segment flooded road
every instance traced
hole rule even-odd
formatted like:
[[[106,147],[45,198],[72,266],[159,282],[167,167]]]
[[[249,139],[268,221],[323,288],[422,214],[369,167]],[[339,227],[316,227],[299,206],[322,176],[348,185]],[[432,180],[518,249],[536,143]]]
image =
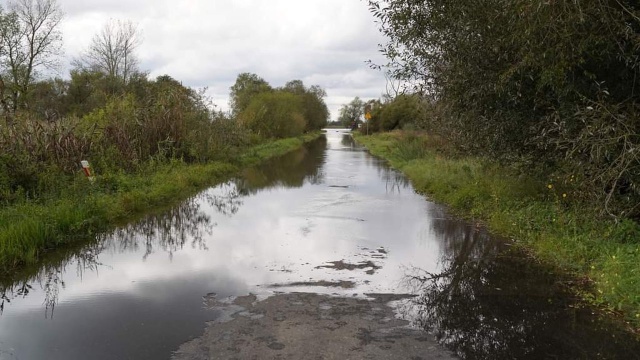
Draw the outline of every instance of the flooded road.
[[[639,359],[639,341],[577,306],[560,285],[564,280],[538,264],[531,263],[499,239],[489,236],[481,226],[453,218],[441,207],[414,193],[407,179],[356,145],[347,132],[330,130],[325,137],[283,157],[245,171],[242,177],[208,190],[167,211],[146,218],[91,241],[88,245],[52,254],[41,266],[3,280],[0,322],[0,359],[167,359],[173,355],[203,359],[233,347],[225,342],[258,326],[266,326],[264,332],[236,345],[235,357],[253,342],[258,352],[261,345],[275,357],[293,349],[291,337],[277,340],[268,326],[327,320],[354,334],[355,345],[348,349],[374,349],[370,358],[382,357],[376,352],[400,344],[404,336],[424,347],[424,359],[432,355],[484,359],[597,358]],[[364,331],[370,324],[348,328],[363,318],[381,325],[395,323],[394,338],[378,338]],[[317,313],[282,308],[294,303],[314,309]],[[394,314],[410,321],[414,329],[394,321]],[[449,350],[434,348],[434,337]],[[336,347],[335,352],[351,359],[366,355],[349,356]],[[430,330],[417,336],[418,327]],[[325,314],[346,307],[352,310]],[[393,308],[384,308],[392,300]]]

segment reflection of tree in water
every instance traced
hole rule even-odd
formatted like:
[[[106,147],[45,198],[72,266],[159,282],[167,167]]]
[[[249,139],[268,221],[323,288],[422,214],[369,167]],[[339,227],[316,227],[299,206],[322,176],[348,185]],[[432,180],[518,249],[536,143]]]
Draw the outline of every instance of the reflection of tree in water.
[[[357,147],[357,145],[351,134],[343,134],[342,138],[341,139],[341,145],[348,147],[353,149]]]
[[[129,252],[144,251],[143,260],[158,250],[166,251],[170,256],[187,246],[206,250],[205,234],[210,234],[214,225],[210,215],[203,211],[202,204],[207,204],[220,213],[229,216],[234,215],[242,205],[242,197],[262,189],[278,186],[302,186],[305,180],[315,184],[322,181],[321,167],[324,161],[324,155],[327,140],[323,138],[309,144],[303,149],[286,155],[248,172],[247,180],[240,180],[221,185],[190,199],[160,214],[148,216],[137,222],[106,235],[101,235],[88,242],[78,242],[76,246],[72,246],[49,253],[37,267],[24,269],[8,279],[0,279],[0,315],[4,309],[5,304],[15,299],[25,297],[34,292],[44,293],[45,316],[52,316],[60,290],[65,288],[64,273],[75,266],[78,276],[82,277],[86,271],[97,273],[102,265],[98,256],[106,250],[118,252]]]
[[[491,240],[485,232],[471,225],[442,218],[434,220],[433,230],[444,242],[443,271],[435,275],[416,268],[408,275],[407,282],[413,285],[419,295],[415,301],[418,316],[417,323],[435,334],[441,342],[465,359],[504,359],[589,358],[597,354],[602,358],[636,358],[640,352],[640,347],[633,337],[620,332],[615,332],[603,324],[595,325],[588,309],[572,308],[574,301],[566,291],[561,280],[547,268],[526,257],[518,251]]]
[[[218,213],[228,216],[235,215],[243,203],[239,190],[233,182],[227,182],[209,190],[201,194],[201,199],[214,208],[215,208]]]
[[[139,222],[117,230],[108,236],[106,240],[110,246],[120,252],[144,250],[143,260],[158,249],[167,252],[171,258],[174,253],[182,249],[188,244],[194,248],[206,249],[204,234],[210,234],[212,225],[210,216],[201,211],[197,196],[188,200],[179,205],[157,215],[149,216]]]
[[[103,243],[111,249],[118,252],[135,252],[144,249],[143,260],[158,250],[166,251],[171,258],[174,253],[182,249],[186,246],[206,250],[206,240],[205,235],[210,235],[215,224],[211,220],[211,215],[206,211],[202,209],[202,204],[207,204],[222,214],[230,216],[236,213],[242,204],[239,193],[234,185],[227,183],[202,193],[185,201],[180,204],[158,214],[148,216],[137,222],[116,230],[112,233],[103,237]]]
[[[306,144],[301,148],[269,161],[257,166],[244,170],[241,178],[236,180],[237,187],[242,195],[246,195],[255,194],[261,190],[280,187],[293,188],[302,187],[306,181],[312,184],[321,184],[324,180],[324,175],[321,170],[325,161],[326,143],[327,143],[325,136]]]
[[[101,265],[98,259],[98,254],[104,250],[104,244],[95,241],[88,245],[78,246],[54,252],[48,255],[39,266],[23,269],[11,279],[1,279],[0,284],[0,316],[4,309],[5,303],[9,303],[15,299],[27,297],[32,292],[42,292],[44,296],[45,317],[53,317],[55,306],[57,302],[60,289],[65,287],[63,276],[65,272],[73,268],[74,263],[78,277],[82,277],[87,271],[96,272]]]
[[[387,193],[399,193],[404,190],[410,187],[410,182],[407,176],[391,168],[385,164],[384,166],[379,166],[378,171],[380,178],[385,182],[386,186]]]
[[[234,215],[242,204],[239,194],[234,185],[226,184],[215,189],[192,198],[160,214],[149,216],[133,224],[107,235],[100,235],[89,244],[57,251],[47,255],[38,267],[24,270],[12,278],[0,281],[0,315],[5,304],[17,298],[23,298],[35,291],[44,294],[45,316],[52,316],[60,291],[65,285],[63,278],[66,272],[75,266],[78,277],[82,277],[87,271],[97,273],[102,265],[98,256],[106,250],[121,252],[135,252],[144,249],[143,259],[160,249],[171,255],[188,245],[206,250],[204,235],[211,232],[212,224],[210,216],[201,210],[201,203],[206,203],[226,215]]]

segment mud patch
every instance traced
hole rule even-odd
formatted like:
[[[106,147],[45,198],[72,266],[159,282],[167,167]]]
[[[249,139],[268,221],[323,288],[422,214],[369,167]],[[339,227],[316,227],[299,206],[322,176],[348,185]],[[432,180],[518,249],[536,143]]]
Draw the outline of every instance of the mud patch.
[[[296,282],[289,283],[283,284],[273,284],[268,287],[272,288],[295,287],[311,286],[324,287],[339,287],[345,289],[350,289],[355,288],[355,283],[351,281],[338,281],[334,282],[321,280],[323,281]]]
[[[209,323],[203,336],[183,344],[173,355],[174,359],[375,359],[391,358],[414,359],[422,358],[437,359],[455,359],[450,353],[439,346],[433,338],[421,331],[407,327],[408,322],[397,318],[388,303],[408,299],[411,295],[383,294],[367,294],[371,299],[342,298],[308,293],[280,294],[258,302],[254,296],[236,298],[231,304],[221,304],[227,306],[246,307],[245,313],[264,316],[258,317],[236,313],[232,315],[233,320],[223,323]]]
[[[346,270],[351,271],[359,269],[369,269],[365,273],[369,275],[373,275],[377,270],[382,268],[371,261],[361,262],[357,264],[347,263],[342,260],[330,262],[326,265],[317,266],[316,269],[328,268],[338,270]]]

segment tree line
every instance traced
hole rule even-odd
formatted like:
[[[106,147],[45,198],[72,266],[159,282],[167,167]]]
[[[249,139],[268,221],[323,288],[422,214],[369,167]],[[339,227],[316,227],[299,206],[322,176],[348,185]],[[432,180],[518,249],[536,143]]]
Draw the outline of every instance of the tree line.
[[[384,68],[403,86],[394,97],[374,102],[372,125],[377,131],[406,127],[426,130],[446,139],[462,152],[490,157],[545,176],[557,182],[579,186],[578,200],[595,201],[603,213],[618,217],[640,218],[640,99],[638,71],[640,66],[640,9],[637,2],[629,0],[599,1],[491,0],[392,0],[388,1],[369,1],[369,7],[387,41],[381,48],[388,60],[388,64],[371,66]]]
[[[255,74],[241,73],[231,91],[231,112],[218,111],[205,94],[206,89],[191,89],[167,74],[153,79],[138,66],[137,50],[141,42],[141,30],[131,21],[110,20],[93,37],[87,49],[73,59],[68,78],[53,77],[61,62],[63,12],[55,0],[11,0],[0,12],[0,160],[0,203],[5,205],[54,193],[79,174],[81,160],[88,160],[97,174],[136,172],[174,159],[187,162],[202,162],[231,159],[245,148],[273,138],[295,136],[322,128],[326,123],[329,113],[324,102],[325,91],[317,85],[306,87],[300,79],[291,81],[281,88],[274,88]]]

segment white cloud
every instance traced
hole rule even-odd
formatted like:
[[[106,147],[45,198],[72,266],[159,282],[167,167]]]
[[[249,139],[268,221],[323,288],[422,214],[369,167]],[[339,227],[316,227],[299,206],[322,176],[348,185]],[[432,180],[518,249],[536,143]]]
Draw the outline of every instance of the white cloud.
[[[236,0],[232,1],[214,0],[185,0],[179,1],[157,0],[92,0],[58,0],[66,16],[63,27],[66,55],[70,59],[79,55],[107,20],[112,19],[130,20],[137,23],[143,35],[143,42],[139,49],[142,69],[149,71],[151,76],[167,74],[192,87],[209,87],[209,93],[220,108],[227,109],[228,90],[240,72],[254,72],[275,86],[281,86],[288,80],[301,79],[308,85],[319,85],[326,89],[328,94],[327,102],[334,118],[340,105],[357,96],[364,98],[379,97],[386,87],[383,73],[368,68],[366,61],[384,62],[378,51],[378,44],[384,41],[365,2],[360,0]]]

